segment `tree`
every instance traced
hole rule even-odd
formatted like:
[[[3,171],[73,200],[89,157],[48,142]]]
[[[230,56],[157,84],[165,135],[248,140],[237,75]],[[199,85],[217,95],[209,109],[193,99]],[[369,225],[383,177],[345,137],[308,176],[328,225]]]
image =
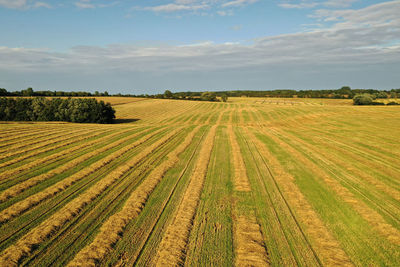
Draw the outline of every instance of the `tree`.
[[[172,98],[173,96],[172,92],[170,90],[166,90],[164,93],[164,98]]]
[[[201,100],[206,101],[217,101],[216,93],[214,92],[203,92],[201,95]]]
[[[357,94],[353,99],[353,104],[356,105],[372,105],[373,103],[373,97],[369,94]]]
[[[0,96],[7,96],[8,94],[7,90],[3,88],[0,88]]]
[[[229,97],[225,94],[222,94],[221,97],[222,102],[226,102],[228,98]]]
[[[22,95],[25,96],[33,96],[34,92],[32,88],[31,87],[27,88],[28,89],[22,91]]]

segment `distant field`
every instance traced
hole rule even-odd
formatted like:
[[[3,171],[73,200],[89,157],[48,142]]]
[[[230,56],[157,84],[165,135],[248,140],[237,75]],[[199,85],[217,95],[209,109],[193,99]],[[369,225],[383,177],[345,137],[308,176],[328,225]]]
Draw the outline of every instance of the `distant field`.
[[[117,124],[107,125],[60,123],[0,123],[0,266],[24,265],[39,266],[91,265],[180,266],[399,266],[400,255],[400,106],[351,106],[352,100],[308,99],[231,98],[225,103],[130,98],[100,97],[107,102],[111,102],[116,110]]]

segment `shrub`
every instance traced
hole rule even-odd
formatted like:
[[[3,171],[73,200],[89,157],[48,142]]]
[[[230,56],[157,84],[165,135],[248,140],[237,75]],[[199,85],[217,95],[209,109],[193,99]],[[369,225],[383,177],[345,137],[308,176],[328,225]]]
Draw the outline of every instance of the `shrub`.
[[[357,94],[353,99],[353,104],[356,105],[372,105],[373,101],[373,97],[369,94]]]

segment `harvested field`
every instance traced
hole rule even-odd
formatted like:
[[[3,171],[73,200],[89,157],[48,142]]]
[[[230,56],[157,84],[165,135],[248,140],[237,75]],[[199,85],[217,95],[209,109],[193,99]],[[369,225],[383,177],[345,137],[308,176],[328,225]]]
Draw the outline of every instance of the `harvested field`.
[[[229,98],[227,103],[221,103],[135,98],[100,97],[116,109],[117,123],[110,125],[34,122],[0,122],[0,266],[11,266],[230,266],[397,266],[400,261],[400,109],[396,106],[378,106],[362,107],[352,106],[351,101],[327,99]]]

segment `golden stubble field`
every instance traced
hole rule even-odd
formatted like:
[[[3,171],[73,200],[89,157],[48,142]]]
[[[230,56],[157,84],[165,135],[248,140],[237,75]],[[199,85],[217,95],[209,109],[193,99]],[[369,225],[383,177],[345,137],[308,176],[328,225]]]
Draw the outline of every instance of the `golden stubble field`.
[[[60,123],[0,123],[0,266],[63,266],[182,266],[397,266],[400,260],[400,107],[355,107],[347,100],[247,98],[231,98],[225,103],[129,98],[101,97],[103,101],[111,102],[116,110],[117,124],[107,125]]]

